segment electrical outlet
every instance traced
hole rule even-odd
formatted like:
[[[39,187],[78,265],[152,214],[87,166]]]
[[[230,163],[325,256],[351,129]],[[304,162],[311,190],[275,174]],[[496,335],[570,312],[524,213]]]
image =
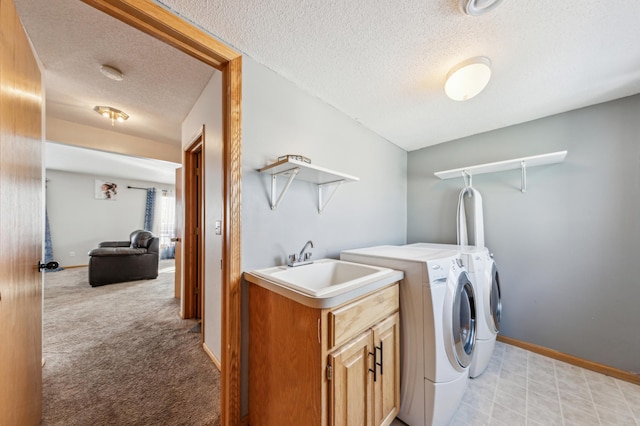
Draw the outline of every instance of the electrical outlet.
[[[70,251],[69,254],[70,257],[74,257],[76,255],[75,251]]]

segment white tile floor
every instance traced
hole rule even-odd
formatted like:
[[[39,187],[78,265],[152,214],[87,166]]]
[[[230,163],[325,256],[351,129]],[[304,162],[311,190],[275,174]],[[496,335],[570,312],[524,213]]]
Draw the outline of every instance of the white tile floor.
[[[616,379],[542,356],[513,346],[497,342],[495,352],[487,369],[481,376],[470,380],[468,388],[456,413],[450,422],[450,426],[487,425],[535,425],[589,426],[593,425],[640,426],[640,386]],[[397,420],[391,425],[404,425]]]

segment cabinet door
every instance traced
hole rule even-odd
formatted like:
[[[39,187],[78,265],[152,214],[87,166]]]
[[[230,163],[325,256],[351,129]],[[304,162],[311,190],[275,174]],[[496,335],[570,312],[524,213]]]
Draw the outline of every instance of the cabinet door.
[[[329,382],[330,394],[329,406],[330,410],[330,424],[336,426],[372,426],[373,412],[372,406],[373,374],[368,370],[373,367],[372,354],[372,331],[367,331],[349,342],[341,348],[329,355],[329,363],[332,373],[331,381]]]
[[[375,366],[378,370],[376,376],[376,380],[374,384],[374,425],[388,425],[392,422],[399,410],[400,398],[399,344],[399,315],[397,312],[380,323],[373,328],[373,340],[377,354],[376,359],[381,366]]]

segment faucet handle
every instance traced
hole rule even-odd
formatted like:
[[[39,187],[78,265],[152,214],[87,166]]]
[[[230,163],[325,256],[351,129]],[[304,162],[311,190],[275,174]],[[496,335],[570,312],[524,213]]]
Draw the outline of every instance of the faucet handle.
[[[307,261],[311,258],[312,254],[311,252],[305,252],[304,254],[304,258],[301,260],[306,261]]]
[[[297,256],[296,254],[292,254],[290,255],[289,256],[289,263],[291,264],[295,263],[298,259],[297,260]]]

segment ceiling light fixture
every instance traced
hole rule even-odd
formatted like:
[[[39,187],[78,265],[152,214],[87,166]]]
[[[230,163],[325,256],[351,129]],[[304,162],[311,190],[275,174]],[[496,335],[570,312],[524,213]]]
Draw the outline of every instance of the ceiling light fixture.
[[[503,0],[461,0],[461,7],[464,13],[468,15],[474,16],[478,16],[486,13],[496,8]]]
[[[115,121],[122,122],[128,119],[129,115],[118,109],[108,106],[94,106],[94,110],[102,116],[111,120],[112,126],[115,125]]]
[[[445,92],[452,100],[462,101],[470,99],[479,94],[485,88],[489,81],[491,76],[490,60],[485,57],[475,57],[462,62],[454,67],[448,74],[445,85]]]
[[[122,81],[124,76],[124,74],[118,69],[114,67],[107,65],[102,65],[100,69],[100,72],[105,76],[113,80],[118,81]]]

